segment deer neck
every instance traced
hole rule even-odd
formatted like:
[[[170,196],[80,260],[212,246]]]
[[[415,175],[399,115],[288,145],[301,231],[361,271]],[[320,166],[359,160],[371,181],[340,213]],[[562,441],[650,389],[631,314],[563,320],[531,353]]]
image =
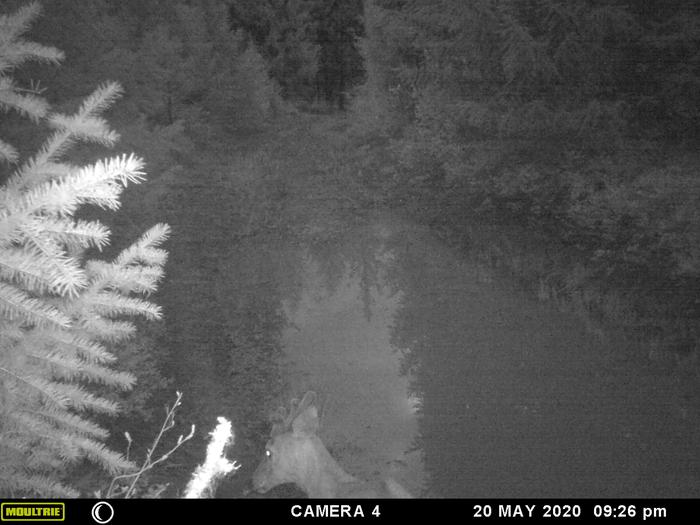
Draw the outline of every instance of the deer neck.
[[[297,483],[309,498],[331,498],[340,496],[339,491],[340,487],[344,484],[356,482],[356,478],[346,472],[332,457],[321,441],[318,438],[313,444],[313,454],[311,454],[312,460],[307,462],[301,476]]]

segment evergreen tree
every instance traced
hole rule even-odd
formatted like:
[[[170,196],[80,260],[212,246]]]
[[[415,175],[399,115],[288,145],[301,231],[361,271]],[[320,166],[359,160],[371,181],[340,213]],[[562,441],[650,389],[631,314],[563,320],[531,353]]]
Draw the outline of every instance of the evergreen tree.
[[[190,124],[190,128],[214,124],[233,130],[251,130],[264,126],[271,116],[277,96],[275,88],[269,77],[267,67],[254,46],[245,46],[241,35],[231,31],[227,21],[225,7],[212,0],[191,5],[184,2],[170,2],[165,7],[168,16],[162,13],[153,16],[151,24],[145,26],[132,49],[115,48],[114,61],[120,64],[118,76],[125,79],[138,113],[147,115],[152,123],[169,126],[178,121]]]
[[[363,4],[361,0],[332,0],[334,1],[318,2],[315,6],[313,13],[316,27],[316,41],[319,47],[317,82],[317,97],[324,97],[326,101],[335,105],[340,109],[345,109],[347,93],[361,81],[364,71],[357,41],[363,32],[362,15]]]
[[[135,330],[128,317],[136,315],[156,320],[161,314],[158,306],[138,296],[153,292],[163,273],[166,252],[158,247],[168,235],[168,226],[158,223],[111,262],[86,259],[87,250],[102,249],[109,241],[109,230],[99,222],[75,219],[77,209],[86,204],[116,211],[124,185],[141,181],[143,162],[133,156],[121,156],[80,167],[65,161],[66,152],[77,142],[91,142],[111,146],[118,138],[100,115],[122,92],[117,84],[104,84],[88,97],[74,115],[50,112],[48,104],[33,89],[20,87],[10,74],[29,60],[57,63],[64,56],[58,51],[22,38],[40,11],[37,3],[31,3],[13,14],[0,16],[0,107],[5,111],[13,110],[50,128],[51,134],[34,156],[24,159],[13,145],[0,141],[0,154],[4,167],[12,171],[0,193],[0,425],[0,493],[6,495],[77,496],[76,492],[61,480],[67,466],[87,458],[113,474],[132,466],[124,457],[103,445],[108,432],[93,421],[94,414],[114,414],[119,406],[91,391],[90,385],[104,385],[116,389],[130,389],[133,384],[133,375],[113,368],[117,357],[109,351],[111,344],[129,337]]]
[[[700,78],[697,55],[698,15],[685,1],[672,2],[673,8],[650,9],[624,2],[567,2],[556,0],[473,0],[372,0],[367,11],[368,39],[363,43],[370,76],[362,91],[362,100],[379,100],[402,115],[406,124],[400,155],[407,181],[432,177],[433,190],[460,193],[464,204],[480,210],[484,203],[500,212],[519,213],[548,220],[566,218],[572,200],[600,186],[600,177],[574,176],[577,171],[601,172],[594,159],[606,159],[605,182],[617,184],[630,161],[629,151],[648,150],[644,142],[670,139],[691,142],[698,129],[697,90],[692,88]]]
[[[281,87],[281,93],[285,98],[310,100],[314,96],[315,80],[318,69],[318,59],[319,47],[316,42],[315,27],[312,15],[312,9],[315,0],[244,0],[230,4],[229,9],[229,22],[232,29],[244,31],[262,52],[270,66],[270,74]]]
[[[358,48],[363,60],[366,73],[364,83],[358,87],[351,104],[355,128],[362,134],[388,133],[395,134],[410,121],[413,112],[409,108],[412,102],[412,91],[402,79],[400,73],[405,67],[403,63],[404,55],[403,50],[410,49],[410,42],[401,40],[403,34],[408,38],[411,32],[402,19],[394,12],[371,0],[365,0],[363,10],[364,36],[358,39]]]
[[[230,25],[235,30],[243,30],[260,49],[270,64],[271,76],[281,85],[283,97],[304,100],[322,99],[342,108],[345,103],[346,94],[361,81],[364,70],[356,40],[363,32],[361,0],[265,0],[261,1],[241,0],[231,4],[229,9]]]

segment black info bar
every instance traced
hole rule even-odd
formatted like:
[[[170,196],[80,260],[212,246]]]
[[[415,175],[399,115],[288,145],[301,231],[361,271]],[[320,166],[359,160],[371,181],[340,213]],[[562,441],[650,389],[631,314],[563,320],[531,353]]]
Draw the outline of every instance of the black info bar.
[[[254,499],[211,499],[201,500],[167,499],[105,500],[77,499],[73,500],[5,500],[1,503],[2,510],[0,521],[18,523],[51,523],[84,524],[191,523],[195,524],[225,522],[251,523],[258,520],[270,523],[348,521],[356,520],[367,523],[426,523],[559,522],[580,523],[586,521],[632,523],[639,522],[674,523],[695,522],[700,512],[700,499],[615,500],[611,499],[521,499],[509,500],[499,499],[328,500]]]

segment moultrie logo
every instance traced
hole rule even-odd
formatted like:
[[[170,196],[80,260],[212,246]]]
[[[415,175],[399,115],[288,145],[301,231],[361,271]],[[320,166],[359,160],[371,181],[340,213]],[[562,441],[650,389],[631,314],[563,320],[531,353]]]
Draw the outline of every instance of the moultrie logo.
[[[65,521],[65,503],[61,502],[36,502],[20,501],[18,502],[3,502],[0,506],[0,520],[9,522],[18,521],[26,522],[39,521],[45,522],[52,521]]]

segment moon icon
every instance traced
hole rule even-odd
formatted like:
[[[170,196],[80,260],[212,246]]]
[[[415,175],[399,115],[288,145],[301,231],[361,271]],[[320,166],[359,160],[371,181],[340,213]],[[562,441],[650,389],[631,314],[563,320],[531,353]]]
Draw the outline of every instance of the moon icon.
[[[102,525],[106,524],[111,521],[114,515],[114,509],[108,502],[102,501],[95,504],[92,509],[91,514],[94,521],[99,524]],[[104,515],[99,514],[103,512]],[[109,510],[103,510],[104,508]]]

